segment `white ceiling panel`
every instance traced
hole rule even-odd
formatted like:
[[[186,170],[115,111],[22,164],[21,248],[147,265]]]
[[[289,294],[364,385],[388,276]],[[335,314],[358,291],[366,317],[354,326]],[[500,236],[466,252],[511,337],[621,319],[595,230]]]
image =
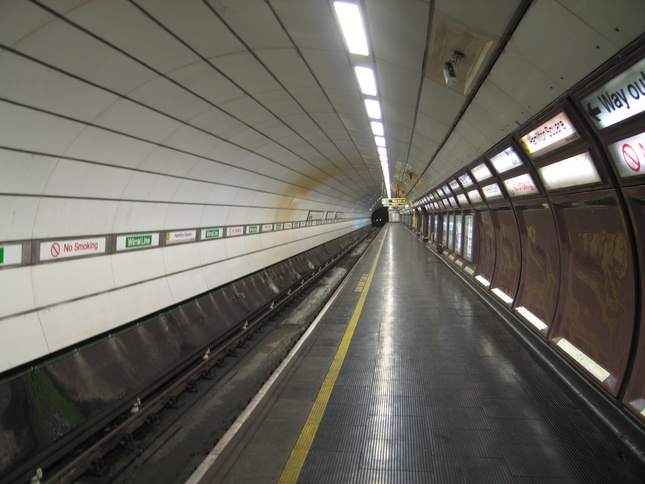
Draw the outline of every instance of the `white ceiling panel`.
[[[616,50],[635,39],[637,35],[643,32],[643,21],[645,17],[645,3],[641,0],[623,0],[614,2],[610,4],[605,0],[560,0],[561,5],[569,10],[584,23],[588,25],[612,43]]]
[[[501,55],[488,77],[489,81],[493,83],[508,96],[521,106],[526,111],[528,116],[533,115],[552,101],[562,92],[559,86],[554,86],[553,82],[537,68],[530,63],[515,50],[506,49]]]
[[[450,126],[455,117],[463,106],[465,100],[463,96],[447,88],[432,81],[425,80],[423,84],[418,110],[428,116],[443,122]]]
[[[206,4],[201,0],[183,0],[179,2],[175,0],[137,0],[133,3],[138,5],[183,41],[205,58],[211,58],[244,51],[244,47],[231,31],[226,27]]]
[[[59,20],[54,20],[31,34],[23,38],[14,45],[15,49],[38,59],[44,63],[71,73],[79,77],[122,93],[126,93],[156,77],[155,72],[145,67],[111,47],[88,35],[74,26]]]
[[[234,31],[251,50],[259,49],[288,48],[291,44],[287,36],[267,3],[254,0],[206,0],[216,14],[221,17],[228,27]]]
[[[169,200],[181,182],[179,178],[139,172],[133,172],[121,196],[123,199],[132,200],[158,201]]]
[[[128,170],[75,161],[60,159],[52,173],[43,191],[44,195],[112,199],[120,197],[132,176],[132,172]],[[105,180],[110,180],[110,183],[105,183]]]
[[[6,150],[0,150],[0,182],[0,193],[40,194],[46,185],[51,174],[55,168],[58,161],[55,157],[35,155],[18,151]]]
[[[483,1],[461,0],[437,0],[435,4],[436,10],[444,14],[477,31],[496,37],[500,37],[507,28],[509,22],[521,4],[521,0],[489,0]]]
[[[277,218],[281,206],[341,206],[346,213],[368,213],[382,188],[381,165],[352,65],[375,66],[394,189],[399,196],[418,197],[506,136],[642,33],[645,3],[638,0],[485,0],[363,0],[359,2],[370,39],[370,58],[347,54],[330,0],[98,0],[29,2],[21,0],[0,1],[0,128],[0,166],[9,166],[10,179],[0,187],[14,186],[24,194],[42,192],[45,176],[53,170],[51,158],[34,172],[35,164],[25,162],[18,171],[12,149],[39,156],[43,153],[106,165],[98,170],[62,162],[48,187],[59,195],[77,193],[130,200],[138,196],[161,203],[135,209],[128,201],[116,211],[105,205],[99,224],[128,231],[139,224],[152,228],[165,219],[164,201],[197,199],[225,205],[227,200],[264,200]],[[453,50],[463,49],[469,58],[456,65],[457,87],[447,87],[440,67]],[[40,215],[37,232],[45,235],[55,228]],[[107,176],[108,166],[125,167],[127,175]],[[229,219],[253,217],[244,206]],[[191,186],[201,179],[205,182],[191,194]],[[89,220],[80,223],[96,231]],[[256,197],[247,189],[261,190]],[[18,226],[21,235],[30,230]]]
[[[120,98],[116,95],[85,82],[68,76],[40,63],[36,63],[22,56],[3,50],[0,54],[0,97],[4,99],[10,99],[15,102],[28,105],[76,119],[90,121]]]
[[[543,0],[538,2],[534,2],[527,13],[533,21],[521,23],[507,48],[514,50],[532,66],[550,80],[549,87],[554,86],[557,95],[589,73],[588,65],[599,65],[615,53],[615,46],[594,29],[555,0]],[[567,44],[567,49],[562,48],[564,38]]]
[[[62,154],[84,129],[82,124],[71,121],[49,114],[0,101],[0,142],[0,146],[20,149],[37,153],[56,154]]]
[[[478,106],[495,118],[499,126],[503,127],[505,133],[502,137],[511,132],[523,123],[528,117],[527,112],[511,97],[503,91],[491,80],[487,80],[483,84],[473,102],[473,104]]]
[[[90,2],[67,13],[66,17],[72,22],[90,31],[104,42],[121,50],[145,65],[161,73],[166,73],[188,64],[192,64],[198,60],[198,56],[163,29],[132,3],[120,0],[106,2],[102,1]],[[49,7],[55,10],[62,6],[62,2],[50,1]]]
[[[25,2],[21,0],[7,0],[0,3],[0,42],[5,45],[11,46],[32,33],[41,29],[45,25],[53,20],[53,16],[48,12],[29,2]]]

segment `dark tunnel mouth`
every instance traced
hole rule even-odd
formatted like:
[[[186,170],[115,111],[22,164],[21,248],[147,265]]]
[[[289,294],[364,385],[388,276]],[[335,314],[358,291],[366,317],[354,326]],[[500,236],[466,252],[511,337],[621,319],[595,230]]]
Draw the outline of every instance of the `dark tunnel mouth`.
[[[372,225],[375,227],[382,227],[389,222],[389,216],[387,207],[380,207],[373,212],[371,216]]]

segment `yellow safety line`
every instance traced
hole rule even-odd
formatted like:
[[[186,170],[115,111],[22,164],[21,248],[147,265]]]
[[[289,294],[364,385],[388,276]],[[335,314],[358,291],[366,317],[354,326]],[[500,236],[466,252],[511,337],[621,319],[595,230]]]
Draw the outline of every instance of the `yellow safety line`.
[[[362,291],[351,319],[323,383],[304,426],[287,462],[278,482],[282,484],[295,484],[299,476],[321,421],[350,344],[363,308],[372,279],[375,272],[382,248],[385,240],[385,235],[381,242],[370,272]]]

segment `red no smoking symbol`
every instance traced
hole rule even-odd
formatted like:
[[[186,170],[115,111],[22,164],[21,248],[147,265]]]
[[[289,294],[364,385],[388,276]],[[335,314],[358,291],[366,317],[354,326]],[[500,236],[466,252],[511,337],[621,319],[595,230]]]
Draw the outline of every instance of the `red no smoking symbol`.
[[[637,153],[634,149],[630,144],[624,144],[622,147],[623,158],[627,166],[632,170],[636,172],[640,171],[641,164]]]
[[[51,255],[55,258],[59,256],[60,252],[60,247],[59,243],[53,243],[50,250]]]

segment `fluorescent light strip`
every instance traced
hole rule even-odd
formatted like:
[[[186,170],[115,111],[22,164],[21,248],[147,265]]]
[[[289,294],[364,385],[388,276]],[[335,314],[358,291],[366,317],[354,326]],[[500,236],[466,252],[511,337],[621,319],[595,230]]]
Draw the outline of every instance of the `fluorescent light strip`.
[[[541,331],[548,328],[548,325],[546,324],[540,319],[527,309],[524,307],[517,307],[516,309],[518,313],[524,317],[528,322]]]
[[[498,288],[493,288],[491,291],[503,301],[509,305],[513,303],[513,299],[510,297],[508,295]]]
[[[579,363],[590,373],[597,379],[602,382],[606,380],[611,374],[601,366],[570,343],[565,338],[560,338],[560,340],[556,343],[562,350]]]
[[[486,287],[490,286],[490,282],[481,275],[477,275],[475,279],[479,282]]]
[[[384,136],[384,128],[382,123],[378,121],[371,121],[371,128],[374,135],[377,135]]]
[[[335,1],[334,7],[345,42],[350,53],[369,57],[369,51],[366,32],[361,13],[360,8],[356,3]],[[382,165],[383,175],[388,197],[391,198],[391,193],[388,158],[383,123],[372,121],[371,126]],[[375,75],[372,68],[364,66],[354,66],[356,76],[362,93],[368,96],[377,96],[378,92]],[[363,101],[369,118],[378,120],[382,118],[380,103],[377,99],[367,98]]]
[[[364,101],[367,113],[370,118],[375,119],[381,119],[381,111],[380,102],[375,99],[365,99]]]
[[[367,95],[376,96],[377,94],[377,88],[374,73],[372,69],[368,67],[360,66],[354,66],[355,72],[360,87],[363,94]]]
[[[367,56],[369,55],[367,39],[359,7],[355,3],[340,2],[336,1],[334,6],[345,42],[350,53]]]

